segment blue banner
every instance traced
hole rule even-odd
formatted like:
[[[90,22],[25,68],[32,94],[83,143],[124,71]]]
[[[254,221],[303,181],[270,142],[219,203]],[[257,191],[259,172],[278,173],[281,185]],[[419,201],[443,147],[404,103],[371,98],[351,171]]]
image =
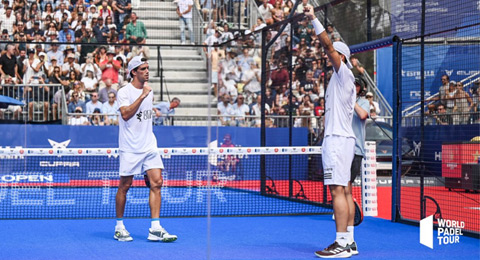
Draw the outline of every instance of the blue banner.
[[[61,148],[62,146],[80,148],[114,148],[118,147],[118,127],[114,126],[76,126],[54,125],[1,125],[0,138],[0,147],[10,146],[11,147],[21,146],[27,148]],[[158,147],[207,147],[207,127],[172,126],[168,127],[154,126],[154,133],[157,139]],[[260,145],[260,128],[227,127],[211,128],[211,141],[217,141],[218,147],[223,143],[226,134],[230,135],[231,141],[234,146],[255,147]],[[267,146],[288,146],[289,140],[288,136],[289,132],[288,128],[266,128]],[[308,128],[293,128],[293,146],[306,146],[307,142]]]
[[[475,24],[480,21],[480,5],[478,1],[470,0],[459,1],[443,0],[426,0],[425,27],[425,34],[444,31],[450,29]],[[396,35],[402,38],[409,38],[421,35],[422,1],[416,0],[391,0],[391,16],[392,26],[391,24],[392,35]],[[480,36],[479,26],[475,28],[468,28],[456,31],[452,31],[441,35],[442,37],[465,36]]]
[[[443,142],[451,143],[454,142],[462,142],[469,141],[474,137],[479,136],[479,124],[475,125],[450,125],[446,126],[430,125],[425,126],[424,133],[424,139],[421,143],[421,132],[418,127],[402,127],[400,130],[402,137],[407,139],[415,145],[415,154],[418,161],[422,159],[424,165],[427,173],[429,175],[441,176],[442,163],[442,146]],[[421,158],[419,153],[421,148],[423,151],[423,157]],[[473,154],[476,151],[472,151]]]
[[[424,61],[425,65],[425,99],[439,91],[439,87],[442,85],[441,80],[442,75],[448,75],[450,80],[459,81],[473,74],[480,72],[480,48],[478,46],[442,46],[425,46],[425,57]],[[401,72],[402,82],[401,90],[402,94],[402,110],[419,101],[421,96],[420,89],[420,46],[402,46],[402,68]],[[377,77],[378,87],[389,103],[393,107],[392,88],[392,47],[388,47],[377,50]]]

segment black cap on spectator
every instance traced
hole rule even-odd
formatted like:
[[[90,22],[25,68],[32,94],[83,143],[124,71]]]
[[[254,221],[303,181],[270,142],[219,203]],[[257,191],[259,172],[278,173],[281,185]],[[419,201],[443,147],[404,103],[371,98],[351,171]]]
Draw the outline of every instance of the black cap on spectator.
[[[30,54],[35,54],[35,49],[27,49],[27,55]]]
[[[35,18],[35,15],[30,15],[30,19]]]
[[[12,7],[11,6],[7,6],[6,9],[7,10],[12,10]]]
[[[87,24],[85,20],[83,20],[81,24],[82,25],[86,25]]]
[[[3,29],[2,32],[2,34],[8,34],[8,29]]]
[[[100,16],[99,15],[98,20],[103,20],[103,18],[104,17]]]
[[[93,112],[94,113],[101,113],[101,110],[99,108],[95,108]]]
[[[39,21],[35,21],[34,24],[35,25],[39,25],[41,23]]]

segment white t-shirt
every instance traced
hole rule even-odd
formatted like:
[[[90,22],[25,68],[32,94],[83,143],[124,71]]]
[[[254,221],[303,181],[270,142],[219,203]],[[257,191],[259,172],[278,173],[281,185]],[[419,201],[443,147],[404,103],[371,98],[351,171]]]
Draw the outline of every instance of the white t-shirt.
[[[153,133],[153,119],[154,115],[153,110],[153,92],[150,92],[148,96],[145,98],[133,117],[126,121],[121,117],[119,117],[119,150],[124,152],[139,153],[143,153],[158,149],[157,148],[157,141],[155,136]],[[130,83],[118,91],[117,102],[118,100],[119,108],[131,105],[139,98],[143,91],[144,90],[136,88]]]
[[[346,65],[342,62],[338,72],[333,73],[325,94],[325,137],[333,135],[356,138],[352,128],[352,122],[356,98],[353,72],[348,69]]]
[[[188,10],[189,6],[193,6],[193,1],[191,0],[181,0],[178,2],[178,6],[180,13],[186,12],[184,11]],[[182,17],[187,18],[192,18],[192,11],[182,15],[184,16]]]
[[[87,121],[88,123],[88,121],[87,117],[83,116],[79,117],[71,117],[69,120],[69,125],[84,125]]]

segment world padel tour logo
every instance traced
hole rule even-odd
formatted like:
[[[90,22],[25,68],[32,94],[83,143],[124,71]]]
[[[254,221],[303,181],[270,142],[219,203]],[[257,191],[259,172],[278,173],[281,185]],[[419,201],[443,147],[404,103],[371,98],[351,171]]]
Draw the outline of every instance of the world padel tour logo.
[[[438,245],[443,245],[456,244],[460,242],[460,236],[463,236],[462,230],[465,226],[465,223],[462,221],[451,220],[445,219],[438,219],[438,230],[436,239],[435,243]],[[433,221],[433,215],[425,218],[420,221],[420,243],[432,249],[434,244]]]

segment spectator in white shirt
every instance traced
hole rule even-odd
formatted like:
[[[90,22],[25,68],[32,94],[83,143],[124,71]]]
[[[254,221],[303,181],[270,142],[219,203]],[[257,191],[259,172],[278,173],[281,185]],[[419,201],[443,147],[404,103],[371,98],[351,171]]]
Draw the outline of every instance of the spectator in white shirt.
[[[237,126],[247,126],[246,119],[246,115],[249,115],[249,112],[250,108],[244,102],[244,96],[241,94],[239,94],[237,98],[237,102],[233,105],[234,114],[236,115],[236,122]]]
[[[107,117],[110,125],[118,125],[118,116],[112,115],[113,114],[118,114],[118,110],[119,108],[118,103],[116,100],[116,95],[113,91],[108,93],[108,102],[105,102],[102,107],[103,114],[107,114],[108,115]]]
[[[222,102],[218,103],[217,106],[217,114],[221,116],[219,119],[222,125],[228,126],[235,123],[234,119],[233,121],[232,119],[235,114],[234,115],[234,110],[232,104],[230,104],[231,99],[229,94],[224,94],[222,98]]]
[[[380,114],[381,110],[379,106],[378,102],[374,101],[373,98],[373,93],[371,92],[367,92],[366,97],[370,104],[370,110],[374,109],[377,115]]]

